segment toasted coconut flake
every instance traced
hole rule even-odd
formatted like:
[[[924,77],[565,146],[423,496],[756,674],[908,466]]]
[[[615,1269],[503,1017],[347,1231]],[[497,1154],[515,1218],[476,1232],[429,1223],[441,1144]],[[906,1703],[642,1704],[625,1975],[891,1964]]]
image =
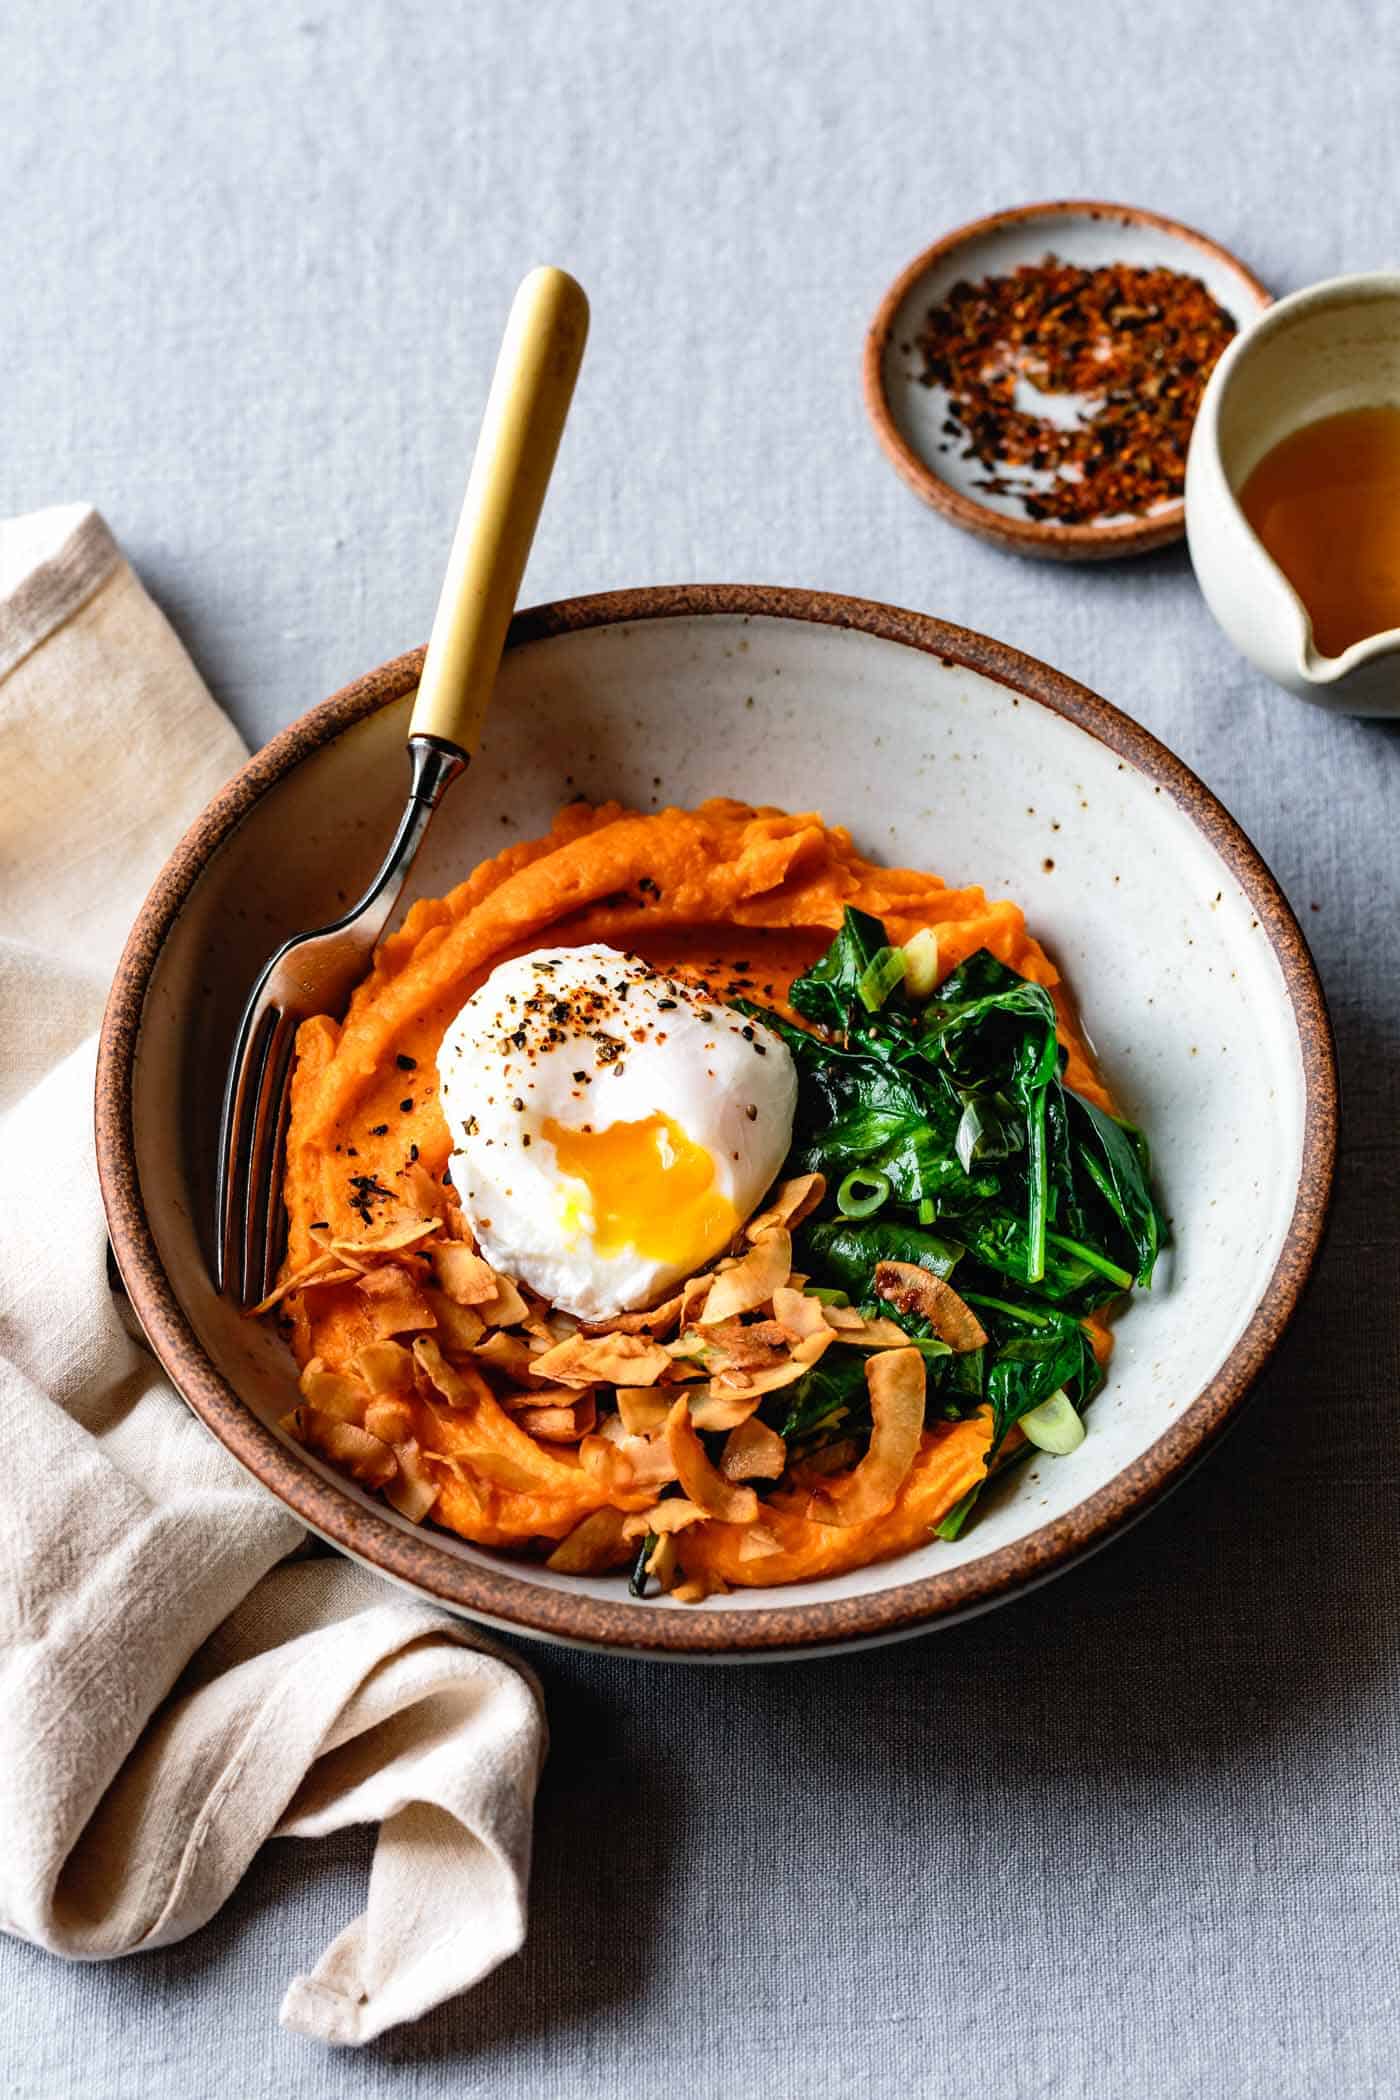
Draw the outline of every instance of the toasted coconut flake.
[[[733,1429],[727,1438],[720,1458],[719,1469],[728,1480],[737,1481],[759,1478],[772,1480],[780,1478],[786,1465],[787,1451],[783,1438],[755,1416]]]
[[[495,1331],[471,1348],[470,1355],[505,1375],[524,1384],[529,1380],[534,1361],[526,1344],[518,1335]]]
[[[378,1265],[372,1256],[355,1255],[342,1250],[332,1258],[346,1269],[352,1278],[357,1279],[368,1274]],[[337,1270],[328,1270],[309,1280],[305,1288],[317,1288],[331,1276],[337,1274]],[[314,1232],[312,1237],[318,1245],[325,1247],[329,1252],[329,1241]]]
[[[582,1332],[590,1337],[612,1334],[643,1334],[658,1337],[673,1331],[681,1317],[684,1295],[679,1293],[652,1309],[619,1314],[607,1320],[583,1325]]]
[[[465,1409],[492,1397],[489,1386],[479,1372],[469,1365],[454,1367],[446,1361],[437,1342],[426,1335],[413,1343],[414,1358],[432,1385],[454,1409]]]
[[[413,1428],[413,1413],[411,1407],[401,1398],[379,1396],[371,1398],[365,1408],[363,1426],[373,1435],[389,1445],[397,1446],[411,1439]]]
[[[989,1339],[977,1316],[945,1280],[914,1264],[893,1261],[876,1264],[874,1283],[875,1293],[904,1312],[923,1317],[941,1340],[960,1353],[983,1347]]]
[[[631,1465],[634,1484],[638,1492],[657,1490],[676,1481],[677,1475],[664,1432],[659,1432],[646,1436],[627,1436],[618,1446]]]
[[[668,1396],[663,1389],[619,1386],[616,1392],[618,1410],[622,1423],[628,1432],[635,1435],[643,1435],[662,1426],[669,1411],[673,1396]]]
[[[606,1492],[625,1494],[634,1490],[635,1474],[630,1459],[617,1444],[601,1434],[584,1436],[579,1446],[579,1456],[582,1467],[596,1479]]]
[[[699,1309],[704,1303],[714,1282],[714,1273],[706,1272],[690,1278],[682,1287],[679,1325],[682,1331],[688,1327]]]
[[[711,1464],[694,1426],[684,1397],[676,1402],[667,1418],[666,1436],[671,1458],[685,1494],[709,1515],[728,1522],[746,1524],[756,1520],[759,1505],[754,1491],[729,1481]]]
[[[371,1486],[381,1487],[397,1473],[398,1462],[392,1449],[359,1425],[332,1415],[309,1403],[301,1406],[284,1423],[298,1439],[346,1471],[355,1479]]]
[[[879,1317],[872,1319],[863,1319],[854,1327],[844,1328],[831,1338],[846,1346],[871,1349],[903,1348],[908,1346],[910,1338],[907,1332],[894,1321]]]
[[[782,1543],[775,1533],[760,1523],[756,1523],[744,1532],[738,1543],[737,1558],[742,1563],[768,1557],[783,1551]]]
[[[386,1339],[367,1344],[358,1351],[353,1359],[355,1371],[374,1394],[407,1391],[413,1382],[413,1359],[408,1349],[393,1340]]]
[[[370,1396],[368,1388],[361,1379],[328,1369],[320,1358],[313,1358],[305,1367],[299,1381],[301,1393],[311,1407],[328,1416],[358,1423],[362,1422],[365,1407]]]
[[[388,1219],[359,1235],[334,1237],[328,1243],[337,1254],[351,1259],[396,1253],[416,1245],[440,1230],[437,1216],[410,1215]]]
[[[750,1220],[745,1229],[746,1237],[752,1242],[776,1228],[792,1229],[818,1207],[826,1193],[826,1179],[819,1173],[811,1173],[788,1180],[780,1185],[770,1206]]]
[[[657,1503],[651,1508],[628,1517],[623,1528],[624,1536],[634,1540],[652,1531],[659,1536],[674,1534],[696,1523],[708,1520],[708,1512],[693,1502],[682,1497],[671,1497]]]
[[[703,1328],[703,1339],[711,1354],[709,1360],[718,1363],[718,1358],[713,1352],[722,1351],[726,1367],[737,1369],[770,1369],[786,1355],[789,1344],[787,1333],[775,1319],[762,1319],[746,1324],[737,1317]]]
[[[402,1175],[405,1198],[418,1214],[438,1220],[460,1218],[460,1209],[443,1182],[436,1178],[421,1161],[412,1161]]]
[[[729,1586],[719,1574],[711,1570],[705,1570],[695,1576],[686,1578],[671,1588],[670,1594],[677,1602],[691,1604],[703,1603],[710,1595],[729,1594]]]
[[[513,1412],[534,1407],[571,1407],[586,1396],[577,1389],[560,1385],[532,1385],[509,1388],[496,1394],[497,1401],[504,1409]]]
[[[543,1441],[566,1443],[576,1442],[594,1429],[597,1416],[596,1405],[591,1392],[571,1397],[570,1403],[521,1408],[512,1418],[529,1434]]]
[[[758,1396],[781,1389],[795,1382],[804,1375],[809,1366],[794,1354],[768,1370],[736,1373],[723,1372],[711,1381],[711,1392],[741,1392]]]
[[[578,1333],[552,1346],[531,1361],[532,1376],[550,1378],[567,1385],[584,1386],[600,1383],[641,1387],[654,1383],[671,1363],[666,1348],[639,1335],[618,1334],[590,1337]]]
[[[845,1480],[813,1495],[806,1514],[816,1522],[845,1527],[865,1523],[891,1509],[917,1455],[924,1422],[926,1380],[923,1359],[915,1348],[878,1352],[866,1365],[873,1428],[867,1453]]]
[[[840,1333],[862,1328],[865,1323],[862,1315],[853,1307],[841,1307],[823,1304],[821,1309],[824,1321],[833,1331]]]
[[[789,1285],[776,1290],[773,1297],[773,1318],[789,1341],[796,1341],[828,1331],[820,1301]]]
[[[792,1354],[795,1361],[808,1368],[818,1361],[828,1347],[837,1340],[836,1334],[823,1323],[821,1330],[804,1337],[793,1345]]]
[[[713,1383],[686,1396],[691,1418],[696,1427],[707,1432],[726,1431],[749,1419],[756,1411],[762,1394],[756,1386],[744,1391],[719,1391]]]
[[[495,1292],[491,1297],[480,1302],[475,1308],[486,1326],[500,1328],[514,1327],[525,1320],[529,1309],[517,1286],[509,1279],[497,1274]]]
[[[645,1574],[654,1577],[663,1591],[668,1590],[675,1579],[677,1567],[677,1558],[674,1534],[659,1535],[656,1544],[645,1564]]]
[[[434,1246],[430,1251],[433,1270],[439,1287],[444,1294],[460,1306],[480,1306],[497,1299],[499,1280],[495,1271],[487,1261],[464,1243],[453,1241]]]
[[[661,1487],[674,1481],[676,1476],[663,1430],[639,1435],[629,1432],[619,1415],[609,1414],[600,1419],[598,1434],[622,1451],[632,1468],[632,1485],[640,1492]]]
[[[399,1469],[396,1477],[387,1484],[384,1490],[386,1500],[403,1516],[414,1522],[422,1522],[438,1499],[440,1489],[425,1467],[416,1441],[410,1439],[394,1446]]]
[[[779,1227],[765,1233],[738,1262],[717,1276],[698,1318],[698,1324],[708,1328],[770,1302],[774,1291],[786,1284],[791,1272],[791,1236],[785,1229]]]
[[[248,1317],[261,1317],[293,1292],[301,1289],[337,1265],[335,1254],[324,1248],[300,1268],[288,1276],[269,1294],[249,1310]]]
[[[624,1512],[613,1508],[602,1508],[585,1517],[555,1548],[544,1564],[551,1571],[573,1574],[600,1573],[623,1564],[631,1555],[623,1534]]]
[[[391,1263],[367,1272],[358,1279],[358,1289],[365,1300],[372,1325],[380,1338],[388,1338],[396,1334],[430,1329],[436,1325],[435,1315],[415,1279],[399,1264]]]
[[[459,1459],[431,1446],[424,1446],[424,1456],[451,1474],[454,1482],[454,1496],[467,1505],[469,1514],[476,1520],[484,1514],[491,1489],[484,1486]]]
[[[458,1303],[441,1290],[424,1286],[424,1296],[436,1320],[436,1337],[444,1348],[463,1355],[472,1351],[485,1333],[484,1323],[476,1309]]]

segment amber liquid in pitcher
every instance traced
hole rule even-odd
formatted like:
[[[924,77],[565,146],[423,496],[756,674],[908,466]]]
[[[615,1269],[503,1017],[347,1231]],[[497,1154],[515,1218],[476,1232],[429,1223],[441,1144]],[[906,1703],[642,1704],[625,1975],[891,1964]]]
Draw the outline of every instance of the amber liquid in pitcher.
[[[1334,657],[1359,640],[1400,625],[1400,407],[1384,406],[1347,411],[1306,424],[1271,449],[1251,472],[1239,497],[1250,526],[1299,595],[1311,619],[1315,648]]]

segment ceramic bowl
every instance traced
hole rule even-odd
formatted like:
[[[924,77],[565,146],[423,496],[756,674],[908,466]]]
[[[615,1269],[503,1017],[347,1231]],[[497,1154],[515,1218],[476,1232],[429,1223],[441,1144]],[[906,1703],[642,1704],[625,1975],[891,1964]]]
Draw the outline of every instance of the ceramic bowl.
[[[1183,501],[1165,502],[1144,516],[1114,517],[1068,525],[1028,518],[1017,495],[985,491],[986,469],[979,460],[962,458],[963,444],[943,431],[949,403],[945,389],[923,385],[914,341],[928,313],[961,281],[1001,276],[1053,253],[1063,261],[1093,269],[1118,261],[1141,267],[1166,267],[1198,277],[1241,329],[1269,304],[1270,294],[1241,262],[1208,237],[1177,222],[1131,206],[1093,201],[1054,201],[1002,211],[955,230],[919,256],[887,291],[867,337],[863,371],[865,400],[880,443],[906,482],[930,505],[964,529],[1013,552],[1066,561],[1101,560],[1146,552],[1179,539],[1185,526]]]
[[[212,1173],[221,1082],[238,1012],[260,963],[284,935],[330,919],[367,879],[398,815],[407,776],[402,742],[421,655],[392,661],[313,710],[253,758],[188,833],[155,886],[125,950],[105,1022],[98,1083],[98,1157],[116,1257],[139,1319],[178,1389],[215,1435],[316,1532],[377,1570],[465,1614],[519,1632],[642,1654],[726,1658],[798,1653],[913,1632],[1007,1599],[1076,1560],[1152,1505],[1225,1428],[1283,1331],[1316,1252],[1328,1199],[1335,1141],[1335,1073],[1325,1005],[1302,934],[1270,874],[1227,813],[1172,755],[1120,712],[1042,664],[944,622],[859,601],[760,587],[639,590],[560,604],[516,618],[480,757],[436,818],[414,887],[438,895],[510,839],[540,834],[566,798],[617,796],[643,810],[733,791],[847,822],[866,851],[1018,898],[1076,989],[1112,1087],[1151,1136],[1176,1240],[1157,1287],[1122,1319],[1111,1378],[1072,1459],[1039,1458],[995,1486],[965,1537],[819,1584],[722,1596],[701,1607],[629,1600],[620,1579],[561,1577],[406,1522],[281,1437],[274,1424],[295,1402],[295,1367],[276,1333],[215,1297],[208,1270]]]
[[[1330,711],[1376,717],[1400,715],[1400,628],[1366,637],[1334,657],[1317,650],[1307,609],[1243,516],[1238,496],[1256,465],[1280,441],[1313,420],[1360,408],[1400,405],[1400,272],[1376,272],[1330,279],[1282,299],[1229,348],[1215,369],[1202,402],[1188,457],[1186,509],[1189,544],[1198,581],[1216,619],[1241,653],[1287,690]]]

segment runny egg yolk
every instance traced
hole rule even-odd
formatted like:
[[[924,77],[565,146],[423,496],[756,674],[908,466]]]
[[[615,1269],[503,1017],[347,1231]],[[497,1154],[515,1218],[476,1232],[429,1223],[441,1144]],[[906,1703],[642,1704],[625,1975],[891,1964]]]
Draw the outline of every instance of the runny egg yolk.
[[[587,1187],[592,1207],[591,1240],[605,1258],[630,1247],[643,1257],[669,1265],[697,1267],[731,1240],[741,1221],[734,1207],[715,1185],[714,1161],[706,1149],[695,1144],[672,1118],[658,1111],[638,1121],[615,1123],[603,1129],[588,1131],[565,1127],[552,1117],[544,1121],[541,1133],[553,1144],[561,1171]]]

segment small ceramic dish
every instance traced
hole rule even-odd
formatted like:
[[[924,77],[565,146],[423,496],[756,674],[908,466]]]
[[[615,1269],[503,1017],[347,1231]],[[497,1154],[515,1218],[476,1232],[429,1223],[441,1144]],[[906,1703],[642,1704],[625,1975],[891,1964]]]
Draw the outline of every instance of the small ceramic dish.
[[[1358,640],[1338,656],[1326,656],[1315,647],[1311,622],[1303,603],[1243,516],[1238,497],[1255,466],[1280,441],[1314,420],[1361,408],[1400,405],[1400,272],[1377,272],[1329,279],[1279,301],[1225,352],[1205,391],[1188,458],[1186,512],[1191,557],[1203,594],[1222,629],[1249,660],[1287,690],[1331,711],[1373,717],[1400,715],[1400,627]]]
[[[1241,330],[1270,303],[1270,293],[1240,261],[1208,237],[1171,219],[1133,207],[1096,201],[1049,201],[999,212],[951,232],[911,263],[885,294],[867,337],[863,370],[864,396],[879,442],[903,478],[931,507],[973,534],[1015,552],[1059,561],[1103,560],[1146,552],[1177,540],[1185,527],[1182,500],[1164,503],[1145,515],[1105,517],[1090,523],[1062,524],[1027,516],[1021,495],[986,490],[987,468],[944,428],[949,405],[945,389],[922,383],[916,339],[929,313],[961,281],[980,282],[1053,255],[1064,262],[1094,269],[1117,261],[1140,267],[1166,267],[1198,278]]]
[[[616,797],[643,809],[736,792],[847,823],[866,852],[1016,898],[1071,980],[1122,1106],[1149,1131],[1176,1239],[1155,1288],[1121,1319],[1111,1375],[1076,1454],[1011,1469],[962,1536],[825,1582],[721,1596],[700,1607],[629,1599],[621,1578],[562,1576],[407,1521],[285,1439],[275,1426],[296,1401],[296,1367],[271,1323],[244,1319],[210,1283],[213,1172],[223,1071],[246,989],[272,946],[361,889],[401,808],[405,727],[422,653],[397,658],[313,710],[252,759],[187,834],[151,892],[120,963],[104,1027],[97,1088],[98,1158],[115,1256],[142,1327],[186,1402],[251,1472],[324,1538],[416,1592],[505,1629],[630,1653],[720,1660],[811,1652],[914,1632],[1006,1600],[1075,1561],[1150,1507],[1222,1433],[1283,1332],[1315,1256],[1328,1203],[1336,1132],[1336,1083],[1327,1014],[1302,934],[1270,874],[1227,813],[1175,757],[1116,709],[1047,667],[957,626],[861,601],[763,587],[631,591],[548,607],[516,618],[480,755],[437,816],[412,887],[438,896],[511,839],[537,836],[571,796]]]

